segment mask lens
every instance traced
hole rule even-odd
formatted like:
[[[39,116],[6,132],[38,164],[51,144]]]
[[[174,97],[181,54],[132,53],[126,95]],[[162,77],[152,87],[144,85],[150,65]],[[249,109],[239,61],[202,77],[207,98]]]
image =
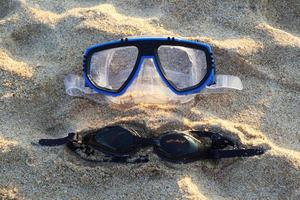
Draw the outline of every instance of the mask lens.
[[[166,77],[176,88],[181,89],[185,89],[199,84],[206,74],[207,72],[207,66],[206,55],[204,51],[199,49],[190,48],[179,46],[162,45],[158,49],[158,56],[163,70]]]
[[[138,48],[134,46],[128,46],[126,47],[122,47],[105,50],[97,52],[92,55],[90,65],[90,69],[88,75],[92,82],[98,86],[104,88],[112,90],[118,90],[126,81],[129,77],[135,65],[138,55]]]

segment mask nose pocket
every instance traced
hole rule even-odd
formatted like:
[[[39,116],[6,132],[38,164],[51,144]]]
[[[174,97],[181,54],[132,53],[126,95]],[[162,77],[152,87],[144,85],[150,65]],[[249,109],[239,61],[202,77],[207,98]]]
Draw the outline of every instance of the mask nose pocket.
[[[132,103],[145,103],[156,104],[172,102],[180,101],[182,102],[186,102],[192,99],[194,95],[184,96],[178,96],[169,88],[167,86],[160,76],[158,71],[157,71],[155,62],[153,57],[142,58],[140,65],[140,70],[137,76],[128,89],[123,95],[116,97],[112,97],[106,96],[109,100],[115,103],[121,104]],[[189,80],[188,76],[180,72],[170,71],[170,74],[180,77],[180,80],[183,81]]]
[[[161,79],[157,71],[156,70],[155,63],[153,59],[154,58],[146,58],[142,60],[141,69],[135,81],[133,82],[131,90],[135,92],[135,94],[144,97],[150,96],[155,97],[159,96],[161,94],[165,94],[169,92],[163,81]]]

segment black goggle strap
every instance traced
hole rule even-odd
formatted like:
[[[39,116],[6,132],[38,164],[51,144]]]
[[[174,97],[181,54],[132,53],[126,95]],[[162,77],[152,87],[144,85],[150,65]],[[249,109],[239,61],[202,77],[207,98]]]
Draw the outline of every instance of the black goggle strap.
[[[148,155],[140,155],[136,158],[132,158],[131,156],[115,156],[105,155],[105,158],[101,159],[92,159],[86,158],[89,156],[94,154],[94,149],[87,145],[75,143],[73,142],[68,142],[67,145],[67,147],[79,157],[84,160],[89,162],[100,163],[107,163],[112,162],[110,163],[115,163],[132,164],[145,163],[149,161]],[[87,157],[83,157],[77,150],[81,150]]]
[[[54,139],[40,139],[38,143],[40,144],[38,145],[47,146],[56,146],[63,145],[73,140],[75,135],[75,133],[69,133],[68,136],[62,138]]]
[[[148,156],[140,156],[137,158],[131,159],[133,158],[125,157],[120,157],[106,156],[105,158],[98,160],[100,159],[95,160],[93,159],[89,159],[80,155],[78,152],[74,152],[77,156],[84,160],[88,162],[101,163],[115,163],[130,164],[147,163],[149,160]]]
[[[216,159],[224,158],[241,157],[249,157],[257,155],[261,155],[261,154],[265,153],[266,150],[262,148],[258,148],[254,149],[242,149],[224,150],[219,150],[215,149],[211,150],[210,154],[211,158]]]
[[[232,146],[236,146],[237,144],[236,140],[227,136],[224,136],[218,133],[214,133],[205,131],[191,131],[189,132],[198,135],[196,136],[203,137],[207,137],[211,139],[212,141],[212,147],[210,148],[217,149],[222,149],[228,146],[228,145]]]
[[[89,159],[85,157],[82,156],[77,150],[79,149],[83,151],[87,156],[94,154],[94,149],[86,145],[77,143],[74,139],[75,139],[75,133],[69,133],[68,136],[62,138],[52,139],[40,139],[38,143],[42,146],[58,146],[66,144],[69,149],[82,159],[86,161],[93,162],[104,162],[125,163],[145,163],[149,161],[148,155],[139,155],[138,158],[132,158],[129,156],[118,157],[116,156],[104,156],[106,157],[100,160]]]

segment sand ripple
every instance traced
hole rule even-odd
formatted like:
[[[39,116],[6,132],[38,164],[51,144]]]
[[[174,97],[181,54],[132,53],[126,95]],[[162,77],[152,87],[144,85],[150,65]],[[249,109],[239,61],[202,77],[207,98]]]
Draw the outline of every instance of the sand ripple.
[[[105,2],[73,0],[66,1],[8,0],[0,0],[0,159],[0,199],[7,199],[260,199],[300,199],[300,193],[300,126],[300,79],[299,60],[300,56],[299,17],[300,4],[298,0],[268,1],[192,1],[183,0],[173,1],[152,0],[146,1],[132,1],[126,0]],[[141,105],[123,110],[99,105],[84,99],[74,99],[66,95],[63,88],[63,77],[69,73],[81,73],[82,51],[89,45],[132,35],[164,35],[179,36],[212,44],[216,59],[217,72],[240,76],[245,86],[243,91],[218,95],[198,96],[194,102],[179,107],[166,105],[157,107]],[[149,151],[151,162],[141,165],[93,165],[80,160],[63,147],[51,148],[40,148],[30,143],[44,137],[60,137],[71,131],[99,127],[113,123],[125,123],[137,128],[146,136],[157,135],[171,129],[207,128],[216,131],[221,131],[237,139],[245,146],[263,146],[270,150],[265,155],[247,159],[232,159],[215,162],[209,161],[198,162],[186,165],[175,165],[163,162]]]

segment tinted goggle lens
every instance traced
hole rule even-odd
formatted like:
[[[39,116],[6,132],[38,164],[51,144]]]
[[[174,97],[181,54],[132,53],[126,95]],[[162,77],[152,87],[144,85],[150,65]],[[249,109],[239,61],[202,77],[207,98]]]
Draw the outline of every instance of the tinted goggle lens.
[[[195,141],[190,137],[186,135],[182,134],[175,133],[173,134],[168,134],[161,137],[160,140],[159,151],[161,152],[161,156],[173,158],[177,158],[184,157],[187,155],[189,155],[197,152],[199,148],[197,142]]]
[[[98,145],[103,147],[107,150],[112,151],[110,152],[126,153],[130,152],[136,146],[137,138],[139,136],[135,135],[135,133],[128,130],[120,126],[117,126],[113,127],[108,127],[103,129],[95,134],[95,141]]]

